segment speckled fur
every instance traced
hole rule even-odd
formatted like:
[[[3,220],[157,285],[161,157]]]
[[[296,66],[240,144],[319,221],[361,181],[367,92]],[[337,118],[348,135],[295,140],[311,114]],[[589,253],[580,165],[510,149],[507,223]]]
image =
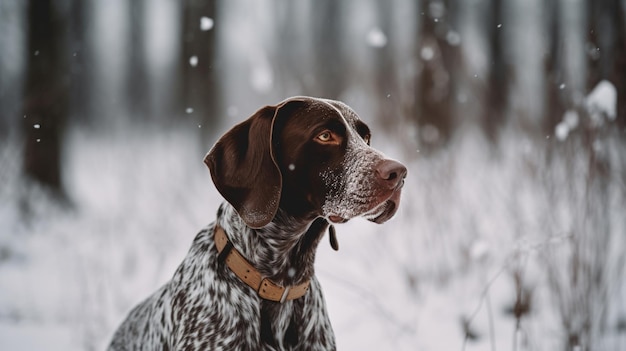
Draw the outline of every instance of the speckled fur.
[[[336,101],[303,97],[289,99],[274,107],[267,107],[227,133],[227,142],[219,141],[213,149],[224,153],[227,157],[209,157],[209,166],[216,185],[231,177],[246,179],[239,175],[243,165],[236,163],[235,172],[221,174],[215,171],[246,157],[234,157],[246,152],[248,144],[244,143],[244,150],[237,149],[242,140],[248,140],[248,135],[231,135],[256,128],[266,112],[295,107],[300,119],[284,122],[299,131],[302,121],[315,122],[316,118],[334,119],[345,125],[345,142],[323,150],[334,158],[321,160],[309,168],[295,166],[299,162],[306,167],[310,154],[280,152],[282,171],[279,175],[288,180],[282,200],[320,197],[320,201],[310,201],[311,208],[296,215],[293,206],[277,207],[275,196],[269,198],[269,207],[277,208],[276,213],[262,210],[258,212],[237,208],[228,197],[218,210],[217,219],[197,235],[188,254],[170,281],[150,297],[132,310],[115,334],[109,347],[110,351],[135,350],[185,350],[335,350],[336,346],[320,285],[314,274],[314,262],[316,249],[331,220],[342,222],[360,215],[378,224],[385,221],[395,214],[406,169],[369,146],[363,128],[367,128],[347,105]],[[236,277],[223,262],[219,262],[213,236],[216,223],[223,228],[236,249],[265,277],[282,286],[295,286],[310,279],[310,286],[305,296],[282,304],[261,299],[254,290]],[[311,184],[295,182],[305,178],[295,175],[299,169],[307,169],[314,185],[321,179],[322,186],[308,188]],[[288,145],[310,143],[314,135],[297,136],[297,140],[280,138],[284,133],[276,138]],[[237,193],[222,185],[221,195]],[[300,197],[293,194],[304,188],[311,191]],[[260,150],[259,156],[275,154],[269,150]],[[389,166],[396,167],[392,176],[387,175]],[[262,223],[255,227],[249,222]],[[263,136],[257,136],[250,139],[254,141]],[[258,190],[264,183],[252,188]],[[264,207],[268,202],[257,204]]]
[[[226,231],[236,248],[253,263],[262,274],[283,285],[294,285],[311,278],[311,287],[304,297],[281,304],[260,299],[256,292],[242,282],[226,267],[217,261],[217,253],[212,236],[215,223],[210,224],[197,235],[187,256],[175,273],[173,279],[150,297],[132,310],[115,334],[108,350],[151,350],[335,350],[335,339],[327,313],[320,285],[314,276],[313,265],[316,247],[327,226],[325,221],[316,221],[312,223],[299,222],[292,218],[287,218],[279,211],[274,221],[264,228],[255,230],[248,228],[229,204],[223,203],[218,211],[217,223]]]

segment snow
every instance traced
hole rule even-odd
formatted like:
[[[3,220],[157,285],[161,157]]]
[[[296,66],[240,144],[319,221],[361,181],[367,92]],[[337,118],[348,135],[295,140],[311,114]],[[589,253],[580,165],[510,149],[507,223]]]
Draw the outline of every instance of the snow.
[[[52,351],[65,351],[82,350],[83,348],[76,343],[75,331],[71,326],[65,325],[45,326],[34,324],[23,324],[25,323],[10,324],[0,323],[0,350],[21,351],[37,351],[41,350]]]
[[[563,141],[567,138],[571,131],[572,131],[577,127],[579,122],[579,118],[578,113],[574,110],[567,110],[564,115],[563,119],[555,128],[555,134],[558,140]]]
[[[217,199],[219,195],[209,186],[210,178],[201,160],[206,150],[198,150],[197,141],[187,135],[173,132],[165,135],[140,138],[123,133],[110,139],[91,134],[71,133],[65,175],[76,209],[67,212],[57,207],[40,188],[19,186],[16,167],[3,168],[3,179],[11,191],[0,190],[0,350],[12,350],[22,346],[31,350],[69,350],[104,349],[113,330],[130,307],[170,278],[187,251],[196,232],[208,222],[215,211],[215,202],[207,203],[205,199]],[[25,192],[32,204],[30,212],[34,219],[30,224],[23,223],[15,206],[19,192]],[[15,148],[2,149],[0,159],[15,153]],[[172,204],[177,204],[178,210],[172,210]],[[148,132],[144,126],[139,134]],[[186,199],[183,203],[180,198],[184,193]],[[195,184],[193,179],[199,180],[202,184]]]
[[[485,260],[489,257],[490,248],[488,243],[482,240],[477,240],[477,241],[473,243],[470,249],[470,256],[473,260],[480,261]]]
[[[214,21],[211,18],[203,16],[200,20],[200,29],[203,31],[208,31],[212,29],[214,25]]]
[[[423,46],[420,52],[420,56],[426,61],[430,61],[434,56],[434,51],[432,47],[428,46]]]
[[[413,147],[418,131],[404,125],[405,133],[386,138],[376,135],[376,141],[386,154],[407,162],[409,174],[397,216],[381,226],[357,219],[336,227],[342,248],[336,253],[324,242],[320,247],[316,264],[340,350],[507,350],[517,341],[515,350],[562,350],[565,332],[557,306],[568,303],[558,299],[546,277],[546,256],[561,264],[563,282],[574,263],[565,253],[574,240],[571,232],[586,223],[609,223],[612,235],[609,248],[597,255],[601,258],[624,254],[624,181],[606,185],[607,202],[587,201],[585,183],[594,180],[586,173],[591,151],[623,159],[624,150],[604,140],[593,140],[592,146],[576,144],[576,130],[586,117],[569,109],[548,140],[527,139],[519,130],[504,132],[498,145],[489,144],[471,132],[456,137],[434,156]],[[65,178],[75,209],[61,211],[43,190],[19,183],[21,145],[0,144],[0,350],[102,350],[127,311],[170,278],[200,228],[213,219],[220,199],[201,160],[211,143],[194,138],[189,131],[157,131],[144,127],[113,135],[72,131],[66,149]],[[220,46],[230,67],[224,95],[228,121],[236,122],[285,91],[307,91],[306,87],[288,83],[274,55],[282,44],[268,30],[281,23],[267,0],[255,5],[224,3]],[[545,47],[540,3],[517,1],[507,7],[514,50],[507,55],[519,83],[514,88],[514,111],[526,111],[529,116],[542,115],[541,87]],[[126,51],[129,20],[119,0],[116,7],[93,1],[95,17],[90,32],[101,33],[95,51],[97,75],[113,91],[124,91],[121,80],[109,72],[126,72],[122,56],[108,53]],[[150,59],[164,67],[179,53],[178,3],[162,0],[147,9],[170,16],[149,16],[148,31],[155,34],[147,44]],[[356,71],[375,72],[375,67],[359,63],[374,48],[390,49],[387,34],[376,24],[378,14],[373,10],[367,21],[357,14],[345,25],[358,27],[345,37],[360,39],[346,42]],[[463,54],[474,77],[484,77],[491,62],[482,22],[442,32],[450,45],[460,45],[462,32]],[[575,104],[587,106],[596,120],[616,119],[616,87],[602,80],[588,96],[576,92],[587,75],[580,73],[557,86],[574,94]],[[533,309],[516,331],[514,318],[503,312],[516,298],[512,275],[516,269],[524,272],[524,283],[534,290]],[[619,295],[600,301],[613,319],[626,317],[623,295],[626,288],[622,265],[613,268],[607,290]],[[600,56],[599,48],[581,44],[568,51],[580,67],[568,71],[584,72],[586,56],[576,54],[585,48],[592,59]],[[610,320],[599,338],[616,339],[615,345],[600,350],[621,350],[624,336]],[[435,22],[446,18],[444,3],[437,0],[424,9]],[[34,220],[26,225],[20,218],[20,195],[27,194]],[[419,130],[422,140],[437,143],[441,131],[430,125]],[[294,33],[299,40],[293,52],[310,52],[310,33]],[[558,147],[571,147],[571,155],[546,154],[542,146],[559,141]],[[626,173],[625,167],[609,162],[609,181]],[[466,13],[482,12],[476,1],[459,3]],[[216,23],[204,16],[197,24],[202,31],[212,30]],[[419,53],[424,60],[433,60],[436,48],[425,46]],[[305,29],[311,20],[309,7],[296,18]],[[479,337],[464,344],[463,322]],[[585,38],[583,25],[580,30],[564,31],[565,37]],[[470,90],[456,95],[461,104],[475,98]],[[408,28],[407,43],[412,54],[415,30]],[[103,102],[121,101],[112,93],[100,95]],[[410,67],[400,75],[414,78],[417,68]],[[598,208],[600,219],[581,210]],[[521,3],[534,9],[520,17]],[[304,57],[299,67],[311,67],[312,59]],[[19,56],[7,63],[20,66],[25,61]],[[301,70],[304,79],[314,80],[313,73]],[[347,93],[366,101],[372,95]],[[195,55],[188,60],[193,68],[199,63]],[[364,119],[371,116],[371,109],[361,109]],[[552,167],[539,161],[552,158]],[[582,263],[595,264],[596,256]],[[354,2],[351,8],[368,8]],[[196,124],[188,125],[198,135]]]
[[[589,113],[594,126],[601,126],[605,117],[612,121],[616,118],[617,100],[617,92],[615,86],[607,80],[602,80],[594,88],[584,99],[585,107]],[[559,141],[564,141],[569,135],[579,124],[579,116],[577,111],[572,109],[565,112],[562,120],[555,128],[555,135]],[[566,84],[561,84],[560,88],[563,89]]]
[[[461,44],[461,35],[457,32],[453,30],[449,30],[447,34],[446,35],[446,39],[448,43],[449,44],[453,46],[457,46]]]
[[[316,258],[316,272],[323,288],[340,350],[507,350],[517,338],[518,350],[559,350],[563,332],[549,285],[545,278],[546,266],[541,253],[559,253],[572,242],[569,232],[582,201],[572,197],[584,195],[585,174],[577,168],[559,168],[565,161],[549,169],[537,162],[544,159],[540,145],[513,133],[503,135],[499,148],[501,155],[494,159],[488,152],[493,146],[469,131],[435,156],[418,155],[417,159],[400,151],[399,138],[377,134],[375,148],[404,161],[409,170],[398,214],[382,226],[358,218],[335,227],[342,248],[336,253],[323,241]],[[152,131],[145,127],[104,136],[80,131],[70,132],[65,175],[75,210],[63,211],[38,188],[19,186],[17,171],[3,175],[6,187],[0,188],[0,350],[65,350],[104,349],[115,328],[132,307],[168,280],[184,257],[197,231],[213,219],[221,200],[202,161],[206,148],[186,130]],[[516,320],[504,311],[516,300],[512,272],[522,272],[524,285],[534,290],[532,309],[516,330]],[[20,221],[16,194],[27,190],[35,220],[27,225]],[[20,164],[6,156],[18,154],[15,146],[0,150],[3,164]],[[623,208],[617,197],[604,212],[620,218]],[[555,177],[549,188],[559,197],[547,201],[544,177]],[[464,343],[463,324],[478,336]],[[563,123],[575,128],[574,117],[565,114]],[[608,304],[614,315],[620,316],[619,304]],[[615,233],[622,233],[619,222],[613,221]],[[610,194],[624,194],[617,186]],[[618,175],[625,169],[611,166]],[[623,252],[616,244],[613,253]]]
[[[377,48],[381,48],[386,46],[388,40],[386,35],[385,34],[381,29],[377,27],[374,27],[368,31],[366,38],[367,44],[372,47]]]
[[[566,139],[569,134],[570,130],[569,126],[564,122],[560,122],[555,128],[555,134],[558,140],[562,141]]]
[[[594,115],[605,115],[609,120],[613,120],[616,118],[617,100],[617,91],[614,85],[607,80],[601,80],[586,98],[585,103],[589,111]]]

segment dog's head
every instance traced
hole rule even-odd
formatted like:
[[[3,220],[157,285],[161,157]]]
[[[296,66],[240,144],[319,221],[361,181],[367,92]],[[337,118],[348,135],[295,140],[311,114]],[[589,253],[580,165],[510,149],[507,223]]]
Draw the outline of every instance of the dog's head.
[[[236,210],[249,227],[258,228],[265,226],[273,219],[279,207],[291,216],[304,219],[312,219],[322,216],[335,223],[344,222],[359,215],[377,223],[383,223],[392,217],[398,208],[401,190],[407,170],[400,162],[389,159],[369,145],[371,134],[369,129],[347,105],[337,101],[305,97],[293,97],[273,106],[265,106],[245,121],[237,125],[221,137],[205,158],[216,187],[222,195]]]

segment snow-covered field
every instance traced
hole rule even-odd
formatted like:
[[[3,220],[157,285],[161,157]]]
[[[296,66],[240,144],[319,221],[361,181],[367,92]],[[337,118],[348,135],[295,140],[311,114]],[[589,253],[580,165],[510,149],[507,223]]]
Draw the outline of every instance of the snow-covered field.
[[[563,318],[571,323],[568,328],[591,340],[596,350],[619,350],[626,345],[626,290],[623,265],[626,253],[624,144],[614,137],[601,133],[590,147],[579,134],[563,140],[526,138],[507,129],[496,148],[470,130],[461,133],[448,148],[427,157],[383,137],[375,137],[374,146],[408,164],[409,173],[400,210],[393,220],[381,226],[359,219],[337,227],[340,249],[337,253],[322,244],[315,265],[325,293],[340,350],[562,350],[568,334]],[[65,175],[72,206],[63,210],[41,190],[21,183],[17,172],[19,148],[9,140],[1,148],[0,191],[0,350],[102,350],[129,309],[169,279],[186,253],[197,231],[212,220],[220,200],[201,159],[211,145],[203,145],[189,133],[175,130],[161,132],[131,129],[107,135],[75,130],[70,133],[66,147]],[[31,221],[21,220],[19,194],[26,194]],[[512,312],[517,298],[530,307],[518,322]],[[599,160],[609,166],[597,169],[588,165]]]

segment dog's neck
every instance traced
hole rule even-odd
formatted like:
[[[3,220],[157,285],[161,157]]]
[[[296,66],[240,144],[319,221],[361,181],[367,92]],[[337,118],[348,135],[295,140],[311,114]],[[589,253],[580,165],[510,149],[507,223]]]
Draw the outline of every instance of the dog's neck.
[[[262,228],[254,229],[247,226],[230,204],[223,202],[218,211],[218,223],[224,230],[236,249],[264,276],[279,284],[286,285],[295,285],[310,279],[314,273],[314,260],[317,247],[328,226],[328,222],[322,218],[311,220],[305,220],[294,218],[280,208],[272,221]]]

